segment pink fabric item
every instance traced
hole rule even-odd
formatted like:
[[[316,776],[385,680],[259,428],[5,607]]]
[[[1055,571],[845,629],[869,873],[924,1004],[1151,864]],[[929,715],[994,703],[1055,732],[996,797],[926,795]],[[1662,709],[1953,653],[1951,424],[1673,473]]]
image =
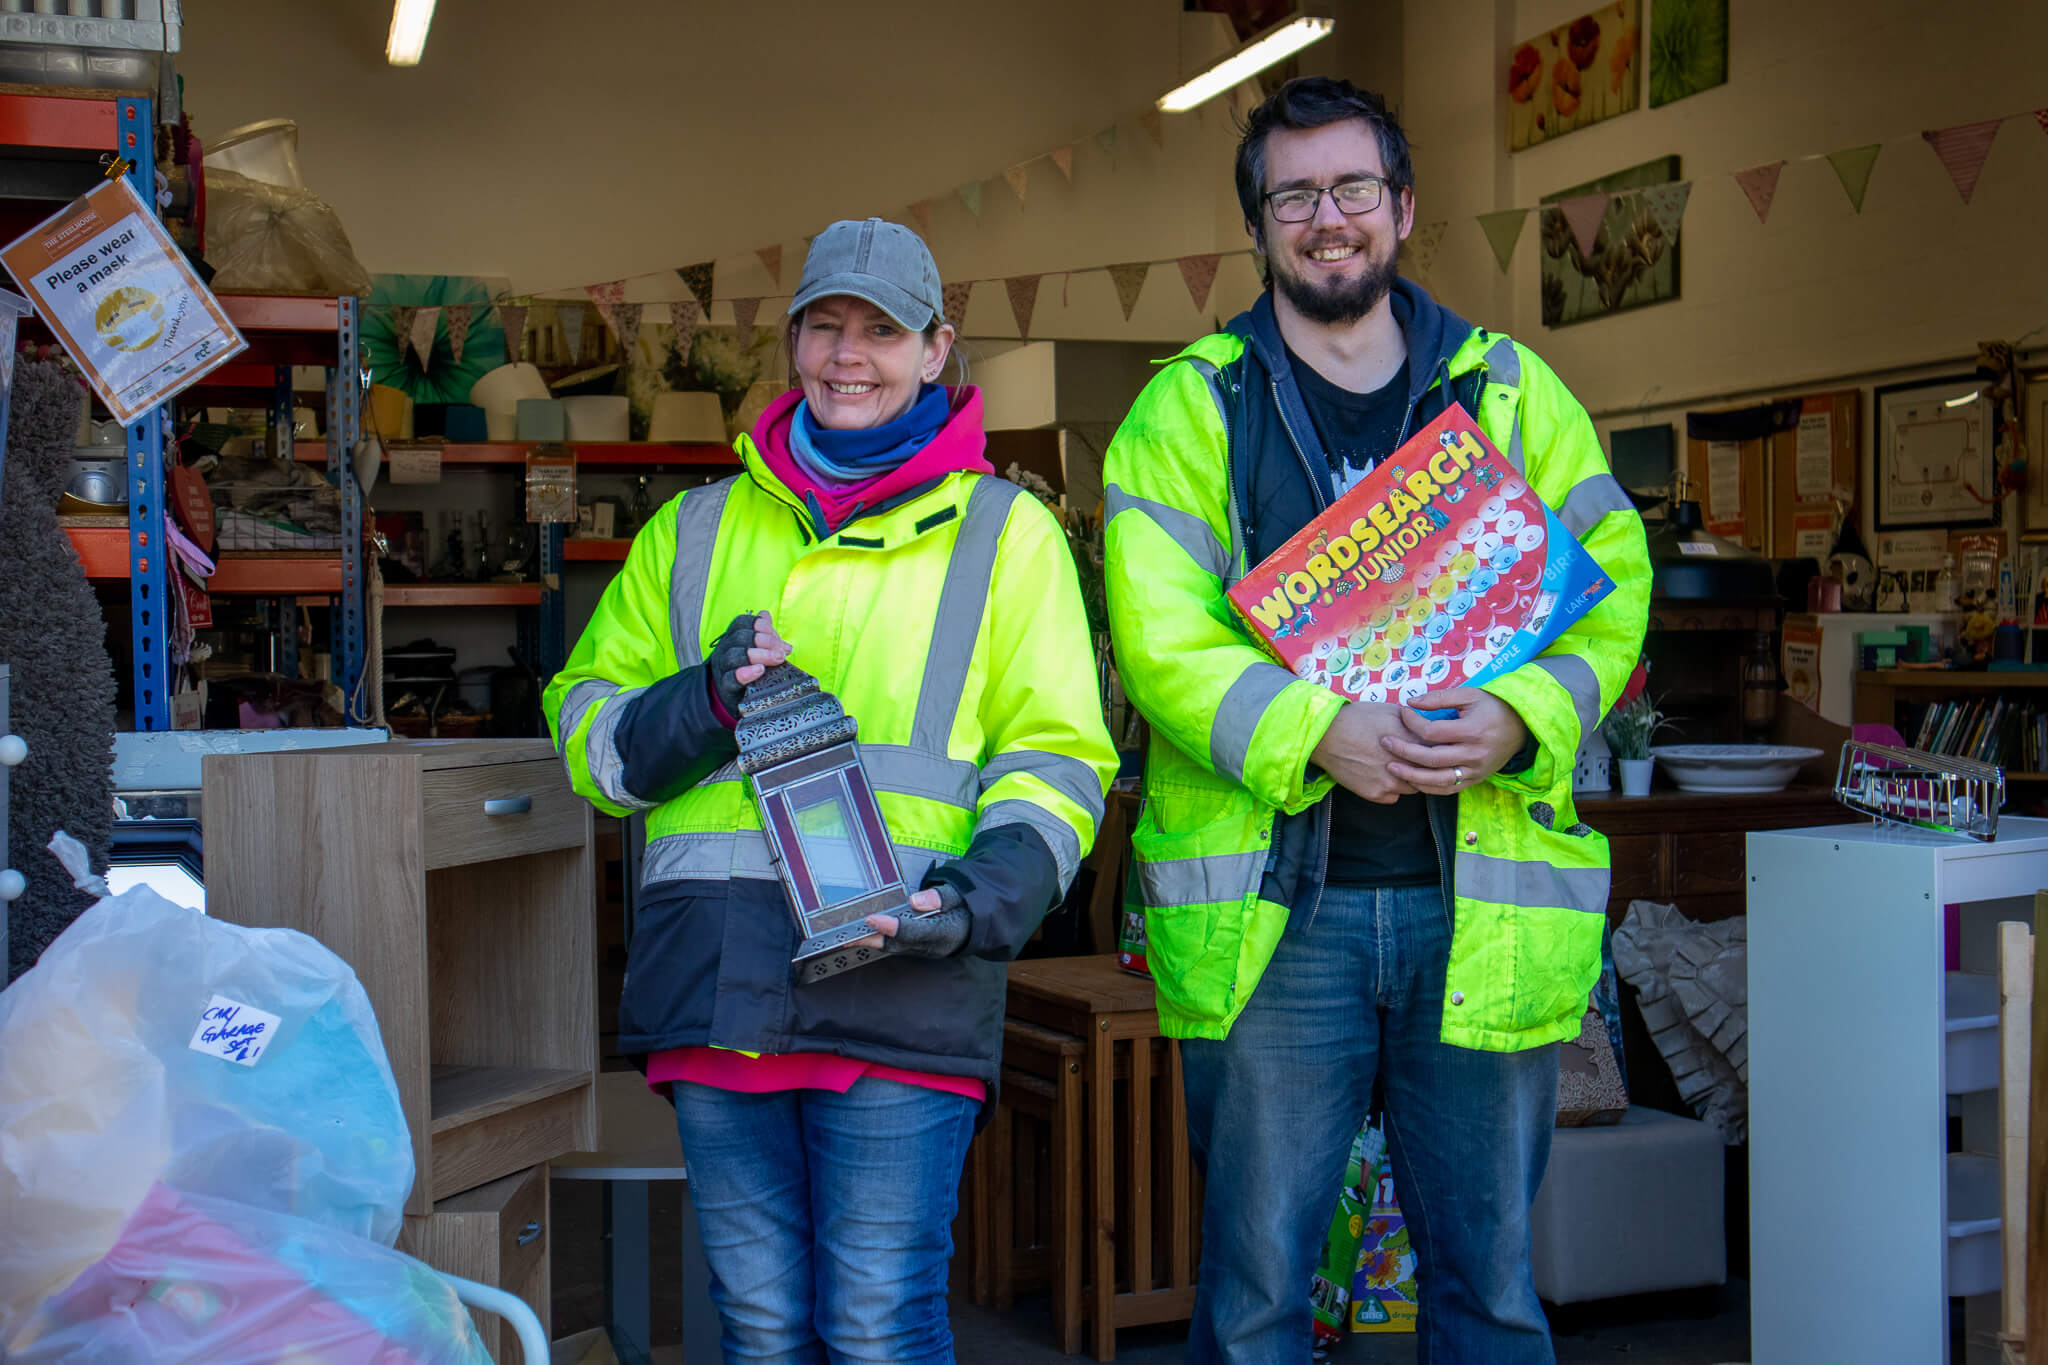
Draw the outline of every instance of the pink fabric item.
[[[857,506],[875,507],[898,494],[949,473],[966,471],[987,474],[995,472],[985,455],[980,389],[971,386],[950,390],[952,405],[948,421],[925,447],[899,467],[868,482],[832,490],[808,478],[790,450],[789,432],[797,405],[802,401],[801,390],[790,390],[775,400],[762,414],[752,434],[753,443],[771,472],[800,498],[813,495],[834,528],[850,518]]]
[[[758,1056],[712,1047],[686,1047],[655,1052],[648,1057],[648,1085],[685,1081],[741,1093],[764,1093],[800,1089],[818,1089],[844,1093],[861,1077],[886,1080],[963,1096],[981,1102],[986,1100],[986,1085],[976,1079],[903,1069],[857,1059],[817,1053],[774,1054]]]
[[[727,711],[719,695],[717,687],[708,668],[707,670],[707,686],[710,696],[711,707],[716,720],[728,730],[736,729],[737,719]]]

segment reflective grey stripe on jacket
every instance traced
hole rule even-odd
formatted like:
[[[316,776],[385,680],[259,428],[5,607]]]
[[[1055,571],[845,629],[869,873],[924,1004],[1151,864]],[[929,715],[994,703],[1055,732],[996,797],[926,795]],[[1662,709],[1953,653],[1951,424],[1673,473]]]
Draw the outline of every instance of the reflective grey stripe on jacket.
[[[1022,773],[1034,777],[1087,812],[1091,821],[1099,825],[1104,815],[1105,805],[1100,782],[1093,767],[1081,760],[1064,755],[1035,750],[1016,750],[996,755],[978,771],[978,780],[983,791],[1011,773]]]
[[[1180,549],[1205,571],[1220,579],[1225,576],[1230,566],[1229,552],[1202,518],[1169,505],[1129,493],[1113,482],[1104,489],[1104,502],[1106,522],[1126,512],[1137,512],[1149,518],[1167,534]]]
[[[1502,337],[1488,348],[1483,358],[1487,381],[1519,388],[1521,377],[1521,359],[1511,338]],[[1520,473],[1526,470],[1520,430],[1519,407],[1517,403],[1508,441],[1503,453],[1513,468]]]
[[[1242,901],[1255,890],[1263,873],[1266,851],[1261,849],[1240,853],[1210,855],[1161,861],[1137,860],[1137,873],[1145,906],[1158,909]]]
[[[617,805],[632,809],[647,809],[656,804],[633,795],[623,785],[624,760],[617,747],[616,732],[631,699],[647,689],[639,688],[626,689],[600,679],[587,679],[575,685],[563,700],[558,722],[565,746],[593,707],[602,705],[583,740],[584,761],[594,783],[607,799]]]
[[[1226,383],[1218,366],[1208,360],[1189,356],[1188,361],[1205,380],[1218,413],[1226,451],[1226,473],[1229,468],[1229,448],[1234,437],[1231,429],[1230,408],[1225,395]],[[1239,517],[1230,516],[1228,529],[1231,539],[1225,571],[1222,575],[1225,587],[1234,586],[1243,576],[1248,567],[1246,550]]]
[[[776,880],[778,876],[766,835],[757,829],[732,832],[691,832],[666,835],[649,841],[644,861],[642,879],[644,886],[678,880],[721,880],[729,878]],[[948,854],[916,845],[892,843],[898,870],[907,889],[918,887],[931,867]]]
[[[1610,875],[1608,868],[1561,868],[1545,861],[1504,859],[1461,850],[1455,856],[1454,885],[1456,896],[1489,903],[1532,908],[1559,908],[1604,915],[1609,895]]]
[[[1598,679],[1590,664],[1577,654],[1553,653],[1539,656],[1533,665],[1548,674],[1570,695],[1579,724],[1582,736],[1591,734],[1603,717]]]
[[[1607,513],[1619,511],[1634,511],[1634,505],[1618,481],[1610,474],[1603,473],[1590,476],[1573,487],[1557,509],[1560,520],[1574,537],[1583,538]]]
[[[1286,688],[1297,680],[1292,673],[1276,664],[1260,662],[1249,665],[1227,689],[1212,721],[1210,740],[1210,760],[1218,774],[1242,783],[1249,751],[1258,722]]]
[[[679,502],[676,520],[676,548],[671,575],[671,634],[679,671],[704,662],[702,647],[703,615],[720,522],[731,488],[741,475],[689,492]]]

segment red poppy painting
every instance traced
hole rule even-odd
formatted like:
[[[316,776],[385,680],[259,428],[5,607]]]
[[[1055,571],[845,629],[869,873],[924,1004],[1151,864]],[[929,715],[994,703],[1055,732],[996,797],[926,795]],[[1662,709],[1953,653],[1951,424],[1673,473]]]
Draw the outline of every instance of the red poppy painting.
[[[1641,0],[1617,0],[1516,46],[1508,55],[1509,150],[1517,151],[1638,107],[1640,97],[1638,24]]]

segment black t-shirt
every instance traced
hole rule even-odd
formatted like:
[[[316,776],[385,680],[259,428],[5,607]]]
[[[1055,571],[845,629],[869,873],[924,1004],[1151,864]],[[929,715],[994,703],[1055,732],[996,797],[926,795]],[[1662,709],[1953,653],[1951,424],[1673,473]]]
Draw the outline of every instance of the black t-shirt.
[[[1379,886],[1427,884],[1439,880],[1439,862],[1422,795],[1405,795],[1390,805],[1375,804],[1339,787],[1332,793],[1331,832],[1328,877],[1330,883]],[[1290,352],[1293,374],[1329,460],[1334,483],[1340,494],[1397,446],[1406,416],[1410,371],[1406,361],[1388,383],[1368,393],[1355,393],[1335,384]]]

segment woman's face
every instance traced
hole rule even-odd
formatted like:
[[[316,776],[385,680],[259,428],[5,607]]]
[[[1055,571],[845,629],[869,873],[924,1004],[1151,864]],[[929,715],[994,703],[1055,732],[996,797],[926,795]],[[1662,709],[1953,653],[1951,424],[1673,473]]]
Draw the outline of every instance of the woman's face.
[[[793,351],[798,380],[814,420],[826,429],[860,429],[883,425],[905,412],[918,395],[922,383],[936,381],[954,337],[954,328],[941,324],[928,342],[923,334],[907,330],[876,305],[852,296],[828,296],[809,304],[796,323]]]

